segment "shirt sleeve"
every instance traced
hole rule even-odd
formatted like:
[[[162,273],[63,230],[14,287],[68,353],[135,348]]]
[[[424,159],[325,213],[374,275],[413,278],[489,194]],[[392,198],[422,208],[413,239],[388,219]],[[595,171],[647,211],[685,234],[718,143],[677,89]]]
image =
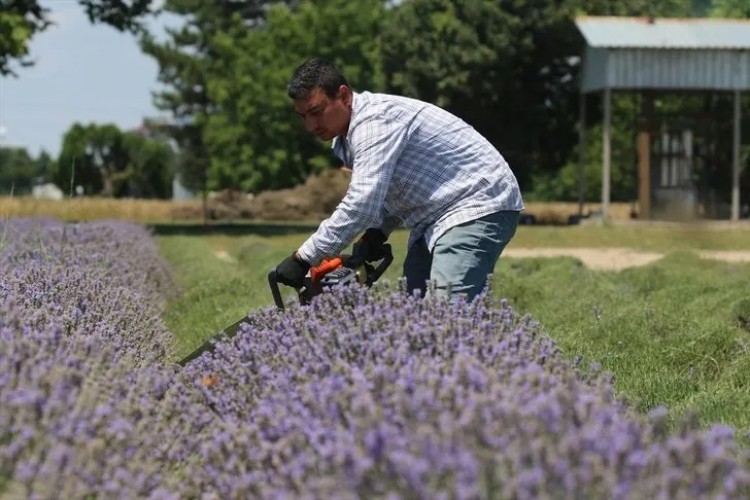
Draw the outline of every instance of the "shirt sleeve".
[[[388,237],[394,230],[403,225],[402,219],[396,216],[392,215],[385,210],[382,215],[382,221],[379,225],[379,229]],[[374,226],[378,228],[378,225]]]
[[[312,265],[317,264],[324,257],[338,254],[346,248],[358,234],[370,227],[377,226],[383,223],[383,203],[392,179],[394,169],[404,147],[408,129],[407,125],[383,116],[374,116],[360,123],[352,132],[350,141],[354,159],[352,166],[352,176],[349,187],[344,197],[330,217],[322,222],[316,232],[308,238],[298,250],[300,257]]]

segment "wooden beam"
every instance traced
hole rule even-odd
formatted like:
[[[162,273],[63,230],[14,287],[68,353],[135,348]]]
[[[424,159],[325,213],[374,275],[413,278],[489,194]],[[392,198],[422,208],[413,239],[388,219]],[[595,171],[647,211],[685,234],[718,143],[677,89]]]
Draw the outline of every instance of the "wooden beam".
[[[638,134],[638,165],[639,219],[650,219],[651,215],[651,189],[650,182],[651,178],[650,167],[650,149],[651,136],[648,131],[643,131]]]
[[[656,134],[656,125],[654,105],[654,91],[645,88],[641,93],[639,124],[639,134],[636,141],[636,145],[638,157],[638,178],[639,218],[644,219],[651,219],[651,214],[652,189],[651,182],[651,166],[650,162],[651,158],[652,141]]]
[[[738,221],[740,214],[740,158],[741,136],[741,126],[740,91],[735,89],[734,96],[734,123],[733,146],[732,190],[731,197],[731,221]]]
[[[601,212],[603,221],[609,218],[610,189],[611,167],[611,89],[606,87],[603,94],[604,123],[603,124],[603,155],[602,190]]]
[[[585,194],[585,160],[586,138],[586,93],[582,91],[579,95],[579,161],[578,184],[579,191],[578,195],[579,201],[578,214],[579,218],[583,217],[583,209]]]

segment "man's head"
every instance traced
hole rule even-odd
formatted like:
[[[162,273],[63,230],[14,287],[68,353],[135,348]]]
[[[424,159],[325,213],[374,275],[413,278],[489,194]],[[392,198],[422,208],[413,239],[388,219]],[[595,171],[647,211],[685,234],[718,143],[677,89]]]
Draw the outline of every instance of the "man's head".
[[[295,70],[288,84],[288,95],[293,99],[295,111],[303,118],[306,129],[324,141],[330,140],[337,136],[344,136],[348,129],[351,114],[352,98],[352,91],[345,78],[334,64],[321,58],[314,58],[305,62]]]

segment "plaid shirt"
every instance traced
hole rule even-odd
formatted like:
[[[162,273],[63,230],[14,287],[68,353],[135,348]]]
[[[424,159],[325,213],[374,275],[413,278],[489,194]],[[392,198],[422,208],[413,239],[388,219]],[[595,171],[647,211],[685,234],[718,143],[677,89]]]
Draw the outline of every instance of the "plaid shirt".
[[[350,184],[344,197],[330,217],[322,222],[317,231],[306,240],[298,251],[303,259],[315,265],[323,257],[340,254],[361,232],[370,227],[380,227],[387,234],[402,224],[412,230],[409,245],[423,235],[431,251],[440,235],[452,227],[502,210],[521,211],[524,207],[517,180],[501,154],[482,136],[467,123],[437,106],[405,97],[364,92],[354,94],[349,128],[346,137],[335,137],[332,147],[335,155],[353,170]]]

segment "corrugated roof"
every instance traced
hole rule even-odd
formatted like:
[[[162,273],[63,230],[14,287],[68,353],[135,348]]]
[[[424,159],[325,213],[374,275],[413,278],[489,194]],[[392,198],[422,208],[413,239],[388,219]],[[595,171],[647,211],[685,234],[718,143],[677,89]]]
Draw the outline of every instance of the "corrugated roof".
[[[581,16],[576,19],[576,24],[589,46],[607,48],[652,48],[675,49],[750,49],[750,21],[706,18],[680,19],[658,18],[650,20],[642,17],[603,17]]]

